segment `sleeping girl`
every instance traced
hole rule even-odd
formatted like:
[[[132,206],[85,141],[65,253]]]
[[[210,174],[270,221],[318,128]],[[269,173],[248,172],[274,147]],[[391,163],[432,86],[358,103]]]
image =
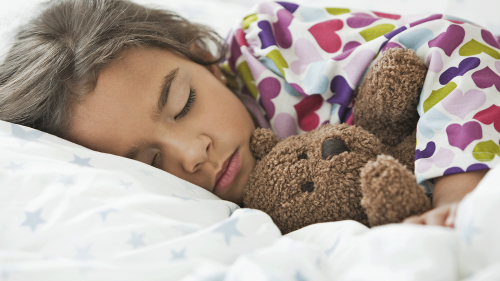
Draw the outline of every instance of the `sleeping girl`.
[[[418,181],[433,193],[433,210],[405,221],[411,223],[452,226],[457,204],[500,159],[496,157],[500,135],[495,122],[499,113],[497,96],[500,89],[500,46],[490,32],[475,25],[444,15],[432,15],[427,17],[403,16],[360,10],[306,7],[284,2],[261,3],[233,29],[225,42],[209,28],[191,22],[169,11],[148,8],[131,2],[118,0],[54,0],[35,18],[19,30],[14,43],[0,69],[0,119],[45,131],[97,151],[118,155],[146,163],[202,187],[223,199],[242,204],[245,184],[255,163],[249,148],[250,138],[256,127],[270,127],[282,138],[312,130],[326,123],[353,123],[354,93],[363,78],[363,74],[380,52],[388,48],[414,49],[429,69],[420,99],[415,171]]]

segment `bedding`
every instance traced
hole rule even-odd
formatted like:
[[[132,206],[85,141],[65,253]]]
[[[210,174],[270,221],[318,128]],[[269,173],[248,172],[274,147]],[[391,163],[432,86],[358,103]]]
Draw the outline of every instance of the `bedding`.
[[[426,226],[393,224],[369,229],[353,220],[312,225],[283,236],[267,214],[256,210],[239,208],[233,203],[221,200],[211,193],[143,163],[93,151],[40,131],[0,121],[0,280],[13,280],[459,280],[500,280],[500,224],[498,217],[500,210],[500,167],[491,170],[476,189],[460,203],[454,229]],[[138,1],[176,10],[182,14],[210,24],[223,34],[232,26],[226,23],[241,17],[250,6],[260,1],[235,1],[221,0],[175,1]],[[449,13],[472,20],[479,24],[500,27],[500,23],[491,10],[499,11],[500,4],[484,0],[430,1],[424,0],[411,11]],[[0,1],[0,53],[5,53],[16,26],[35,13],[37,0]],[[348,2],[349,6],[399,13],[407,1],[364,1]],[[333,5],[346,6],[343,1],[327,1]],[[487,27],[498,35],[500,30]],[[324,0],[312,4],[324,5]]]
[[[463,200],[459,207],[454,229],[439,227],[394,224],[370,229],[354,221],[344,221],[312,225],[283,236],[267,214],[256,210],[239,208],[233,203],[221,200],[211,193],[140,162],[90,150],[42,132],[1,121],[0,126],[0,275],[5,280],[362,280],[380,279],[393,280],[500,280],[500,225],[498,221],[500,210],[500,168],[492,169],[478,187]]]
[[[489,157],[492,146],[496,149],[500,131],[492,127],[489,115],[500,105],[497,98],[500,87],[492,87],[500,77],[492,69],[500,70],[499,43],[490,31],[453,16],[438,14],[428,14],[421,17],[373,12],[363,9],[313,7],[283,1],[262,3],[256,6],[242,22],[236,23],[227,40],[228,50],[223,68],[244,82],[243,94],[253,98],[260,103],[272,129],[282,139],[316,129],[325,124],[357,123],[352,112],[356,110],[356,88],[360,85],[369,69],[387,48],[412,49],[428,69],[420,95],[420,102],[417,107],[418,115],[416,152],[426,151],[426,155],[415,157],[415,175],[419,184],[423,184],[430,194],[434,188],[434,178],[457,173],[487,169],[498,165],[500,158]],[[380,97],[378,101],[387,105],[386,97]],[[404,81],[394,83],[406,84],[410,82]],[[391,119],[386,116],[380,120]]]
[[[356,0],[352,1],[342,0],[294,0],[295,3],[321,7],[329,6],[334,7],[348,7],[354,9],[366,9],[389,13],[404,14],[424,14],[439,13],[451,15],[474,22],[490,30],[493,34],[500,35],[500,18],[497,13],[500,9],[500,2],[489,0],[421,0],[417,1],[399,0]],[[131,0],[138,3],[161,8],[171,9],[191,20],[212,26],[221,36],[226,36],[235,22],[243,17],[255,5],[266,0],[139,0]],[[40,9],[36,6],[48,0],[1,0],[0,5],[0,49],[0,58],[4,55],[11,40],[15,29],[20,24],[26,21]]]

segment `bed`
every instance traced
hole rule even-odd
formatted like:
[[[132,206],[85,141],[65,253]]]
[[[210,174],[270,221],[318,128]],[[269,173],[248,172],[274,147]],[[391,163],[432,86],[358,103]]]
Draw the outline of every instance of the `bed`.
[[[466,196],[459,206],[454,229],[426,226],[393,224],[370,229],[354,221],[342,221],[312,225],[283,236],[268,215],[260,211],[238,207],[235,203],[221,200],[208,191],[145,164],[113,155],[96,152],[48,134],[22,126],[0,121],[0,280],[301,280],[500,280],[500,221],[498,217],[500,213],[500,167],[491,170],[475,190]],[[500,3],[486,0],[420,1],[418,6],[405,0],[358,1],[331,1],[294,1],[314,5],[347,6],[402,14],[411,8],[412,13],[445,13],[469,19],[489,29],[495,34],[500,34]],[[189,18],[210,25],[221,34],[226,34],[234,21],[241,18],[259,0],[186,0],[182,1],[138,0],[136,2],[172,9]],[[38,0],[5,0],[0,3],[0,54],[5,54],[17,26],[37,11]]]

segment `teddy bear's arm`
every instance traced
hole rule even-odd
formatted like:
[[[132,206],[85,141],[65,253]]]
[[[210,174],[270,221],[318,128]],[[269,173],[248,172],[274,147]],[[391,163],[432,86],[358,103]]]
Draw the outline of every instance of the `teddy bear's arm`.
[[[421,214],[431,209],[430,201],[422,188],[418,185],[414,175],[409,171],[395,159],[391,156],[379,155],[376,160],[368,162],[361,171],[361,185],[363,196],[360,204],[365,208],[370,226],[374,226],[400,222],[406,218],[415,215]]]
[[[267,129],[257,128],[254,132],[252,137],[250,141],[250,150],[255,159],[260,160],[274,148],[279,141],[279,139],[274,133],[271,129]]]
[[[362,127],[379,138],[382,143],[389,146],[394,146],[402,141],[415,130],[419,117],[417,110],[417,106],[419,101],[420,93],[424,83],[427,70],[423,63],[412,49],[403,50],[399,48],[393,48],[383,52],[371,68],[358,89],[355,100],[354,111],[354,120],[355,124]]]

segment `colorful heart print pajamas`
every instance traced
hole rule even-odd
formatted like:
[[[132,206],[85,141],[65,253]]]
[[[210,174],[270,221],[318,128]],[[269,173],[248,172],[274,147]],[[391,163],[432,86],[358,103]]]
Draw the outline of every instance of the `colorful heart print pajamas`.
[[[269,126],[282,138],[312,130],[326,123],[352,123],[352,99],[354,90],[361,82],[367,70],[379,53],[389,48],[413,49],[423,61],[428,71],[418,107],[420,117],[417,127],[417,142],[415,158],[415,176],[432,193],[432,179],[444,175],[491,168],[500,161],[500,45],[491,32],[465,20],[441,14],[426,16],[395,15],[364,10],[310,7],[284,2],[265,2],[256,6],[252,12],[233,28],[227,40],[228,52],[221,68],[237,76],[242,85],[241,94],[242,100],[257,118],[263,127]]]

